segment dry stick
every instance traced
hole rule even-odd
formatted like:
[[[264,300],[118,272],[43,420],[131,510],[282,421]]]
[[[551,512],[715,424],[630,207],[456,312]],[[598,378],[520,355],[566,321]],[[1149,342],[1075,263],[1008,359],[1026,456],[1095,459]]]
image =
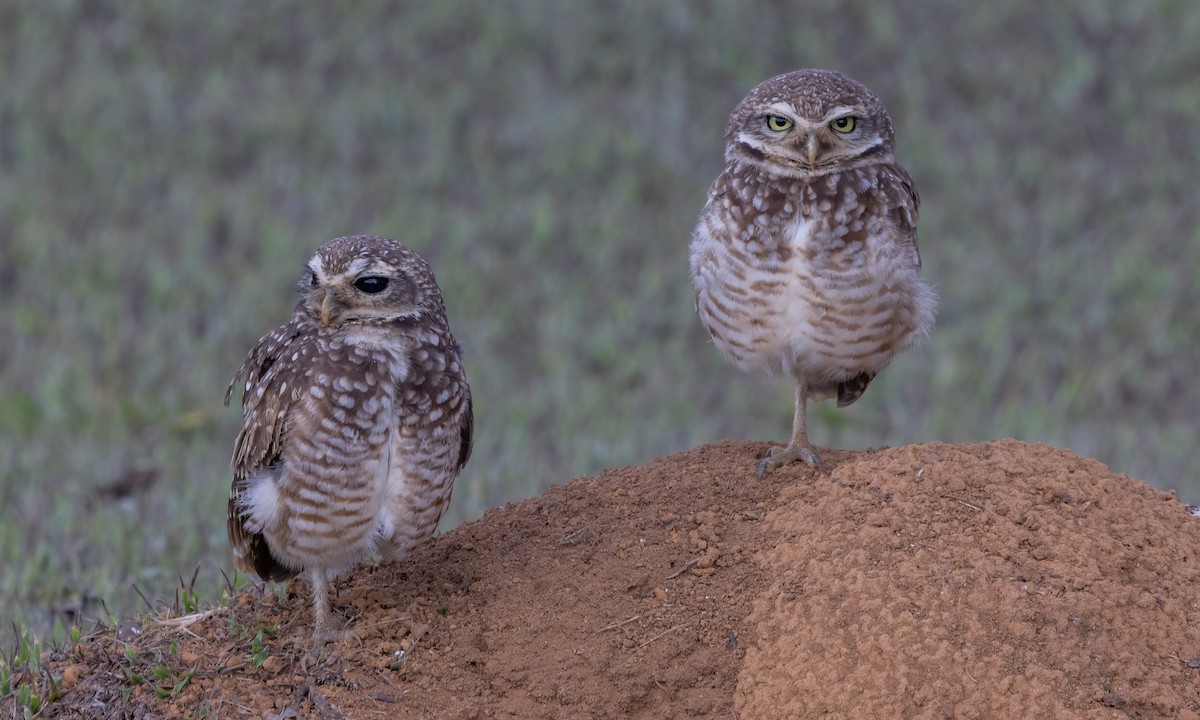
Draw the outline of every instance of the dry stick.
[[[595,631],[595,634],[609,630],[616,629],[639,619],[641,615],[635,615],[623,621],[610,624]]]
[[[398,622],[412,619],[411,615],[405,616],[393,618],[366,625],[357,626],[359,630],[364,630]]]
[[[975,684],[979,684],[979,682],[968,669],[964,667],[963,670],[967,677]]]
[[[561,537],[556,543],[561,546],[570,544],[589,527],[586,525],[578,529]]]
[[[335,706],[318,690],[314,686],[309,686],[309,696],[317,710],[319,715],[322,720],[345,720],[345,718]]]
[[[396,686],[392,679],[385,674],[383,670],[377,668],[376,673],[381,680],[387,685],[396,690]],[[397,702],[397,695],[386,694],[393,699],[385,700],[381,697],[385,693],[377,693],[373,697],[376,701],[383,702]],[[406,689],[399,693],[399,698],[404,698],[410,691]]]
[[[131,586],[147,606],[151,612],[156,612],[156,609],[154,607],[138,587],[135,582]]]
[[[983,508],[967,502],[959,498],[949,495],[942,495],[943,498],[952,500],[977,511],[982,512]]]
[[[644,647],[659,639],[664,636],[672,632],[685,626],[684,624],[679,624],[651,638],[640,645],[639,647]]]
[[[235,597],[236,593],[234,587],[234,583],[221,567],[220,571],[225,581],[228,595],[231,600]],[[237,573],[235,569],[234,577],[236,578]]]
[[[689,569],[701,559],[701,555],[686,562],[675,572],[666,578],[667,580],[674,579]]]
[[[315,685],[308,684],[299,687],[296,694],[303,698],[306,695],[312,702],[321,720],[345,720],[345,718],[340,712],[324,695]]]
[[[190,626],[197,622],[212,617],[216,612],[215,608],[209,610],[171,618],[155,619],[150,621],[155,625],[167,627],[177,630],[182,630],[195,637],[200,637],[190,630]]]

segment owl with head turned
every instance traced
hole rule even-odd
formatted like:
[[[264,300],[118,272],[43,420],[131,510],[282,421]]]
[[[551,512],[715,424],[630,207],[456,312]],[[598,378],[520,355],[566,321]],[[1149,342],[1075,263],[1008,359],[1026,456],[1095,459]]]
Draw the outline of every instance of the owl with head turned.
[[[919,197],[912,178],[895,160],[893,125],[881,101],[870,89],[843,74],[831,70],[804,69],[773,77],[756,86],[733,110],[725,133],[725,166],[711,187],[690,245],[690,265],[698,315],[720,351],[741,370],[788,376],[796,382],[792,436],[786,446],[775,446],[758,465],[759,476],[798,460],[819,468],[819,454],[808,438],[806,404],[833,398],[841,408],[859,399],[873,378],[899,353],[926,339],[934,324],[936,294],[922,276],[917,240]]]
[[[396,561],[432,536],[451,497],[454,482],[471,455],[473,427],[472,395],[463,368],[462,352],[449,327],[442,296],[430,266],[407,246],[386,237],[340,237],[321,246],[306,264],[298,284],[299,299],[290,321],[264,336],[250,352],[226,393],[227,404],[236,384],[243,383],[243,423],[234,445],[232,486],[228,504],[228,533],[237,569],[277,582],[305,572],[314,593],[314,654],[327,642],[354,636],[334,622],[326,585],[332,576],[371,556]]]

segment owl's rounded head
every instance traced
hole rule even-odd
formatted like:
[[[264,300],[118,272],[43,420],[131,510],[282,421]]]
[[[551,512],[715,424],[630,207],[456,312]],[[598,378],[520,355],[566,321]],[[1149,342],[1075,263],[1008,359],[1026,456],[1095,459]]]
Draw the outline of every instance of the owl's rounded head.
[[[383,325],[397,320],[425,315],[440,308],[440,293],[429,265],[418,255],[400,242],[388,238],[369,236],[351,236],[334,239],[321,246],[308,262],[298,282],[301,300],[297,309],[305,314],[317,325],[335,330],[350,325]]]
[[[754,87],[732,112],[726,134],[726,158],[728,162],[741,161],[784,176],[803,177],[841,170],[851,167],[892,161],[894,137],[891,121],[880,99],[864,85],[838,72],[819,69],[803,69],[773,77]]]

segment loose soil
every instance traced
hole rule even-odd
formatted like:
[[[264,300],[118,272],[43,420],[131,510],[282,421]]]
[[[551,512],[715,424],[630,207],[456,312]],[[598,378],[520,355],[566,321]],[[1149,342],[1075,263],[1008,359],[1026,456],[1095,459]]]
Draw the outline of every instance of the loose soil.
[[[49,654],[45,664],[63,683],[62,697],[48,708],[49,717],[394,718],[1173,718],[1200,719],[1200,522],[1169,494],[1109,471],[1103,464],[1046,446],[1005,441],[973,445],[932,444],[861,452],[824,451],[821,472],[793,464],[760,481],[753,472],[766,444],[728,442],[558,485],[539,497],[497,509],[434,540],[401,564],[359,567],[339,580],[334,603],[363,642],[331,644],[312,668],[301,662],[312,640],[308,586],[294,580],[284,593],[244,592],[231,605],[176,619],[161,618],[94,634],[68,652]]]

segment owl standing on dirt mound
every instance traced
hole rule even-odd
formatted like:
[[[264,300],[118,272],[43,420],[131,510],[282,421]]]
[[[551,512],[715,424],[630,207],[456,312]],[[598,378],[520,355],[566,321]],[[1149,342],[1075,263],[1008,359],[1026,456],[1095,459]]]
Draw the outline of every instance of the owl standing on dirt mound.
[[[396,560],[431,537],[451,496],[452,484],[472,453],[473,406],[459,348],[449,327],[441,294],[429,264],[402,243],[382,237],[357,236],[334,239],[317,250],[299,279],[299,301],[289,322],[262,338],[236,374],[225,396],[228,403],[235,384],[244,381],[243,425],[235,443],[232,464],[234,477],[228,505],[228,532],[237,569],[279,582],[306,571],[313,588],[315,653],[328,641],[354,637],[332,622],[326,585],[331,575],[373,555]]]
[[[918,275],[921,265],[916,236],[919,200],[912,178],[894,159],[894,134],[888,114],[874,92],[845,75],[827,70],[807,69],[776,76],[756,86],[733,110],[725,136],[725,168],[713,183],[690,246],[690,261],[698,314],[720,350],[742,370],[790,375],[797,382],[792,440],[786,447],[774,447],[758,468],[759,475],[798,460],[819,468],[818,453],[808,440],[805,404],[836,396],[839,408],[852,404],[895,355],[925,338],[933,327],[936,294]]]

